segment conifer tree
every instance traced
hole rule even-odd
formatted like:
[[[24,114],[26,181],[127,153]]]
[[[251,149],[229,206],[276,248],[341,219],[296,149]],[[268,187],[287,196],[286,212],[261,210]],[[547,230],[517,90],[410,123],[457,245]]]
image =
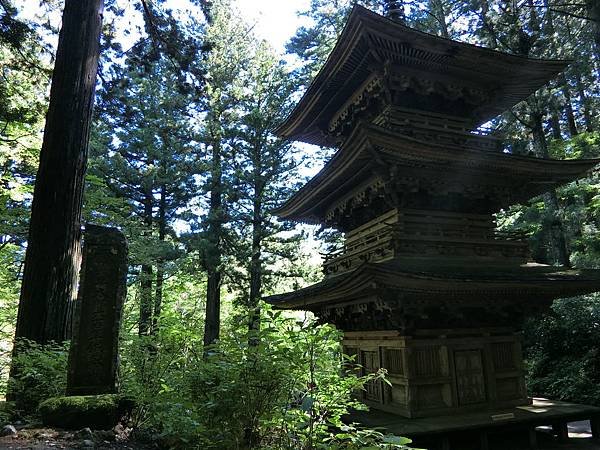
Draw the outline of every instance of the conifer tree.
[[[91,164],[87,199],[89,216],[128,228],[132,263],[139,266],[139,300],[140,306],[139,333],[144,336],[155,332],[160,317],[166,264],[173,261],[180,255],[177,236],[173,229],[174,223],[185,211],[195,192],[194,176],[201,169],[191,149],[191,129],[187,110],[191,99],[187,87],[167,59],[142,39],[130,51],[123,67],[114,66],[101,91],[101,105]],[[122,199],[121,203],[110,199]]]
[[[224,279],[224,258],[232,253],[225,248],[232,246],[228,242],[231,235],[227,226],[230,221],[231,189],[231,176],[232,142],[234,138],[236,121],[240,114],[240,102],[243,95],[245,74],[248,63],[248,49],[251,38],[246,23],[235,16],[228,1],[223,0],[207,6],[204,14],[210,19],[205,37],[209,50],[203,62],[206,74],[202,98],[198,99],[198,117],[200,124],[198,150],[207,163],[208,173],[203,184],[203,190],[206,194],[204,208],[206,212],[200,225],[199,239],[196,240],[202,266],[207,275],[206,309],[204,337],[204,345],[209,346],[217,341],[220,333],[221,315],[221,290]]]
[[[232,215],[242,241],[238,248],[236,258],[246,270],[243,278],[247,281],[242,294],[243,304],[249,312],[249,330],[259,329],[260,309],[260,299],[265,289],[272,289],[274,280],[289,268],[274,269],[275,258],[290,260],[297,258],[298,233],[292,233],[291,225],[279,222],[272,216],[272,210],[290,196],[298,178],[297,170],[302,163],[302,159],[291,143],[277,138],[273,134],[274,128],[283,121],[290,107],[290,99],[295,87],[292,79],[266,43],[260,43],[253,48],[247,75],[245,95],[240,105],[242,112],[237,129],[234,164],[235,176],[234,187],[237,201]]]

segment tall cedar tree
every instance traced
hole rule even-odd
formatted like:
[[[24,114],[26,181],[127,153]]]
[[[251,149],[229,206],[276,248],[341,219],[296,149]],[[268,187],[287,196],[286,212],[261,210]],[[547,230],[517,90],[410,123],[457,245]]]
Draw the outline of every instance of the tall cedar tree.
[[[40,158],[40,163],[36,178],[18,317],[15,335],[16,339],[25,338],[41,343],[54,340],[61,341],[70,336],[70,315],[79,261],[81,229],[81,209],[97,69],[98,63],[103,0],[67,0],[65,4],[50,94],[50,101]]]
[[[251,49],[252,57],[247,74],[245,95],[241,104],[243,112],[239,122],[235,145],[235,188],[237,195],[234,217],[244,245],[239,245],[237,256],[240,267],[244,267],[248,284],[242,295],[243,304],[249,313],[249,330],[259,330],[260,300],[265,287],[272,289],[272,280],[289,268],[280,267],[273,272],[275,257],[293,260],[298,250],[298,234],[291,233],[290,225],[276,221],[271,211],[291,195],[294,188],[292,180],[298,178],[297,170],[302,161],[291,143],[277,138],[273,134],[273,130],[285,117],[289,109],[291,96],[295,88],[293,81],[266,43],[259,43]]]
[[[200,134],[201,149],[209,162],[208,175],[205,185],[205,190],[208,194],[207,213],[204,221],[200,252],[202,264],[207,274],[206,313],[205,318],[204,345],[209,346],[217,341],[220,333],[221,315],[221,289],[224,278],[223,265],[228,232],[227,225],[230,221],[228,209],[231,203],[231,157],[235,123],[240,113],[239,109],[244,87],[243,81],[248,61],[248,48],[251,38],[246,25],[234,16],[229,2],[222,1],[211,5],[207,15],[210,19],[206,32],[206,41],[211,48],[204,62],[206,73],[204,95],[199,105],[199,116],[203,119]]]
[[[186,211],[188,203],[195,193],[194,175],[198,173],[198,165],[191,150],[189,119],[187,112],[190,96],[186,85],[178,77],[178,73],[166,56],[142,39],[129,52],[123,66],[112,65],[100,92],[99,113],[92,153],[88,190],[86,196],[87,209],[97,208],[89,215],[111,217],[114,223],[128,228],[132,263],[139,266],[139,300],[140,306],[139,335],[147,335],[156,333],[162,307],[163,287],[167,265],[179,257],[177,237],[171,225]],[[113,199],[121,199],[127,206],[123,209],[123,204]]]

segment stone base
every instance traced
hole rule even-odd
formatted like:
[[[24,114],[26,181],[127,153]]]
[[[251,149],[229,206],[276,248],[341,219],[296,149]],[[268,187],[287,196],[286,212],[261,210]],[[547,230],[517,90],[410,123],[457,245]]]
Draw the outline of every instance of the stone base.
[[[456,329],[452,330],[422,330],[410,336],[401,335],[394,331],[360,332],[346,332],[343,341],[345,354],[354,356],[362,375],[374,372],[385,367],[390,385],[381,381],[370,382],[360,394],[361,400],[371,407],[410,418],[428,417],[483,410],[492,410],[530,404],[531,400],[526,393],[520,339],[519,335],[507,329]]]
[[[362,411],[355,412],[345,419],[350,422],[357,422],[364,426],[384,428],[386,433],[390,433],[411,438],[416,444],[428,448],[456,449],[463,450],[468,447],[461,444],[457,445],[461,440],[477,444],[473,447],[484,450],[495,447],[489,443],[504,436],[516,441],[518,437],[517,433],[522,432],[528,435],[529,443],[528,447],[532,449],[538,448],[535,427],[548,426],[553,428],[556,441],[567,440],[566,423],[590,419],[592,435],[595,439],[600,439],[600,408],[591,406],[534,398],[531,405],[492,411],[487,411],[426,418],[410,419],[386,412],[374,410],[366,412]],[[513,450],[522,447],[504,445],[500,448]]]

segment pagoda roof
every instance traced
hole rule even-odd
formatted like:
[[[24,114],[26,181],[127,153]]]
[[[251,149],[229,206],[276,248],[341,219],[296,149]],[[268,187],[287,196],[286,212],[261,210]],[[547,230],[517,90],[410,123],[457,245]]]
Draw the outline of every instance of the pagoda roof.
[[[353,189],[375,179],[377,172],[394,167],[398,176],[418,177],[430,179],[439,182],[444,180],[462,185],[475,182],[490,186],[498,185],[513,193],[508,204],[500,206],[506,207],[543,193],[555,186],[580,178],[600,163],[600,159],[556,160],[516,155],[493,151],[484,151],[462,146],[453,148],[449,145],[425,142],[373,125],[362,125],[357,128],[342,147],[315,177],[309,181],[275,212],[280,218],[308,223],[324,223],[327,212],[335,203],[352,194]]]
[[[470,88],[484,90],[493,94],[489,101],[475,111],[473,120],[481,124],[502,113],[517,103],[525,99],[566,67],[570,61],[533,59],[501,52],[436,36],[413,29],[359,6],[355,6],[331,54],[299,102],[277,131],[281,137],[319,145],[333,144],[323,132],[332,117],[377,68],[389,62],[394,63],[394,71],[398,73],[422,74]]]
[[[407,269],[406,262],[394,260],[389,262],[375,263],[365,263],[354,271],[327,278],[320,282],[297,291],[266,297],[266,301],[278,309],[317,310],[323,306],[347,304],[367,298],[375,298],[382,292],[393,290],[406,294],[407,300],[411,294],[416,298],[423,295],[445,300],[476,298],[497,298],[501,300],[517,297],[525,301],[529,298],[550,299],[580,295],[600,291],[600,270],[570,270],[539,264],[531,263],[512,268],[486,267],[472,265],[459,267],[453,266],[441,267],[434,264],[411,265],[412,269]]]

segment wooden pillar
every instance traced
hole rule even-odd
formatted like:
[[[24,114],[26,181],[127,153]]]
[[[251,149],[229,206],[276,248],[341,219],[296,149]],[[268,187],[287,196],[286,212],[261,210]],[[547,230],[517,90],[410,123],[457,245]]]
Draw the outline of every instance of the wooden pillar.
[[[569,437],[568,432],[568,426],[566,422],[561,422],[563,423],[553,424],[552,427],[553,433],[557,435],[558,440],[563,443],[568,441]]]
[[[537,435],[535,428],[531,428],[528,430],[529,436],[529,445],[531,450],[538,450]]]
[[[489,448],[488,435],[486,431],[482,431],[480,434],[480,449],[483,450],[489,450]]]
[[[590,418],[591,429],[592,437],[595,439],[599,439],[600,441],[600,415],[596,416],[594,416]]]
[[[444,436],[441,441],[442,447],[441,445],[442,450],[449,450],[451,449],[450,445],[450,441],[448,437],[449,436]]]

